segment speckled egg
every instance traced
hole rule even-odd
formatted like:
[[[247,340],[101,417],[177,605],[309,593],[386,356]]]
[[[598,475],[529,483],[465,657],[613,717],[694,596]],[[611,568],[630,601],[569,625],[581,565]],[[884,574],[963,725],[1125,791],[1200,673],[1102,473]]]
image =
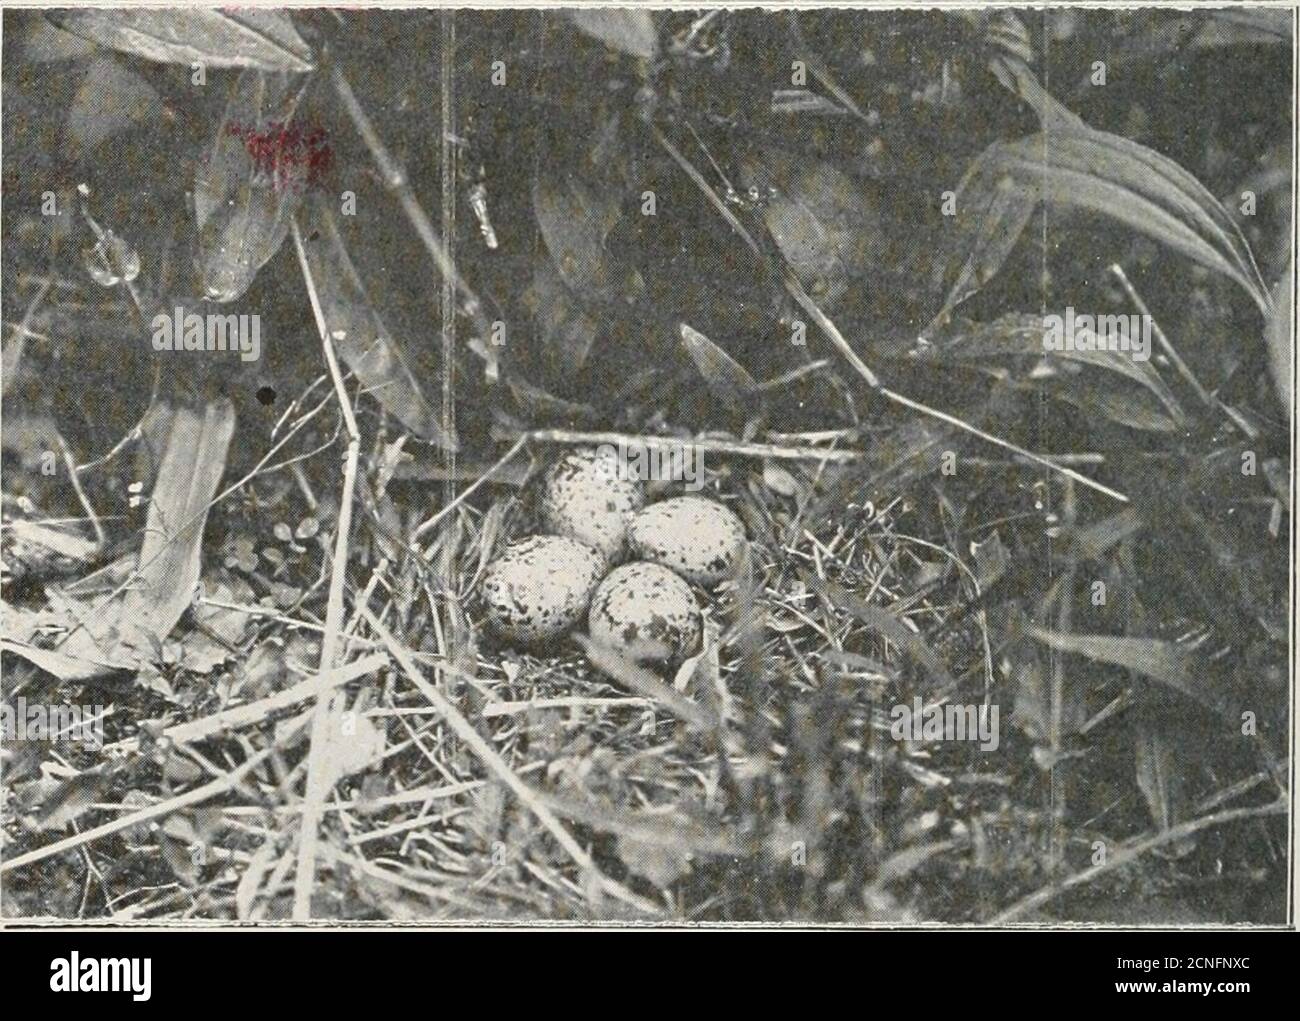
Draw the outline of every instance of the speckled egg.
[[[534,536],[511,544],[487,567],[482,584],[482,599],[490,627],[504,639],[524,644],[542,643],[560,635],[580,620],[607,565],[604,556],[591,546],[565,536]]]
[[[634,562],[616,568],[601,582],[592,599],[588,617],[589,633],[594,642],[615,649],[627,658],[637,661],[679,661],[696,650],[701,636],[701,615],[689,585],[672,571],[660,565],[646,562]]]
[[[613,446],[574,450],[565,455],[547,472],[540,501],[541,517],[546,530],[558,535],[570,536],[597,548],[612,562],[617,561],[624,550],[628,524],[633,514],[645,504],[644,485],[636,478],[629,477]]]
[[[629,527],[629,544],[634,556],[669,567],[691,582],[702,585],[710,585],[734,575],[739,567],[746,547],[744,527],[738,516],[725,505],[703,497],[687,495],[662,501],[645,508],[634,517]]]

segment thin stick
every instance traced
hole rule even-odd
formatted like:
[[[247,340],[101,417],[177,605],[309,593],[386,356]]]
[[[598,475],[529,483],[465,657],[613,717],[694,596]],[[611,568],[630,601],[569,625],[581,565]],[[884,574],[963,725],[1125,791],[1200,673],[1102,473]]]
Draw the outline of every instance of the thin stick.
[[[104,550],[107,545],[107,538],[99,517],[80,482],[77,466],[71,450],[62,435],[56,430],[55,435],[65,463],[68,469],[69,481],[78,499],[89,518],[97,540],[97,550]]]
[[[1139,294],[1128,280],[1121,267],[1116,263],[1109,268],[1119,279],[1126,292],[1142,314],[1151,322],[1153,332],[1163,351],[1206,406],[1221,413],[1249,440],[1258,439],[1259,430],[1238,411],[1205,389],[1180,357]]]
[[[155,366],[150,397],[146,409],[136,424],[121,437],[108,452],[97,458],[78,466],[78,473],[85,472],[105,464],[112,460],[129,445],[142,437],[145,424],[156,410],[161,372],[161,362]],[[185,530],[180,529],[178,535]]]
[[[457,271],[447,248],[410,187],[406,173],[385,146],[339,67],[335,64],[331,69],[331,81],[346,110],[374,159],[386,187],[396,196],[406,215],[443,277],[451,281],[464,300],[465,311],[472,317],[479,336],[485,339],[492,333],[478,297]]]
[[[328,671],[334,666],[340,644],[344,612],[343,602],[360,444],[360,435],[306,256],[299,223],[296,216],[292,224],[292,232],[313,313],[321,338],[325,357],[349,437],[333,557],[321,655],[321,671]],[[323,802],[335,780],[333,745],[337,718],[341,712],[342,704],[338,691],[319,696],[313,712],[311,738],[294,884],[293,920],[300,921],[310,918],[310,901],[315,879],[315,860]]]
[[[951,425],[991,444],[1007,450],[1021,457],[1051,469],[1083,485],[1123,503],[1130,502],[1125,495],[1045,457],[1034,453],[982,430],[956,417],[881,387],[879,392],[896,403]]]
[[[47,275],[42,281],[37,293],[29,305],[21,321],[16,327],[16,333],[10,345],[6,346],[0,356],[0,364],[3,368],[1,384],[3,394],[8,394],[18,377],[18,370],[24,354],[27,337],[31,334],[30,327],[38,308],[44,300],[54,282],[51,275]]]
[[[1115,263],[1109,267],[1110,271],[1119,281],[1122,287],[1141,314],[1151,322],[1153,332],[1161,348],[1178,372],[1194,391],[1200,400],[1209,407],[1217,410],[1218,402],[1202,385],[1191,370],[1181,358],[1132,284],[1119,264]]]
[[[443,9],[439,14],[441,32],[440,87],[442,136],[439,148],[441,167],[441,228],[452,243],[456,236],[456,203],[457,147],[449,142],[455,132],[455,9]],[[442,428],[446,436],[455,436],[456,302],[455,256],[449,243],[445,256],[453,272],[444,274],[441,291],[442,348],[441,355],[442,390],[441,397]],[[455,473],[457,454],[453,444],[444,444],[441,451],[444,468],[448,473],[442,485],[444,509],[457,504]],[[445,555],[439,558],[442,590],[447,593],[459,592],[459,566],[456,557],[444,546]],[[441,650],[449,661],[457,656],[461,627],[452,626],[447,629],[447,644]],[[449,604],[447,608],[452,624],[456,623],[458,608]],[[437,606],[430,605],[431,612],[437,615]]]
[[[1102,465],[1106,463],[1105,455],[1097,453],[1084,453],[1074,454],[1048,455],[1039,455],[1057,465],[1070,465],[1074,464],[1091,465]],[[968,456],[963,459],[966,464],[984,467],[1004,467],[1018,463],[1013,459],[995,459],[972,456]]]
[[[272,746],[258,753],[230,772],[194,790],[96,827],[0,862],[0,873],[26,866],[123,830],[170,814],[175,811],[201,803],[236,786],[276,749]]]
[[[327,849],[328,858],[336,864],[345,865],[361,873],[398,888],[424,897],[430,900],[438,900],[457,905],[473,914],[481,913],[482,905],[447,890],[417,882],[383,868],[359,856],[347,854],[333,849]]]
[[[706,734],[719,733],[723,722],[710,711],[665,683],[649,670],[625,658],[616,651],[600,645],[584,636],[578,635],[574,639],[581,644],[592,663],[641,696],[652,699],[679,719]]]
[[[260,723],[276,712],[321,695],[375,671],[390,663],[386,653],[378,652],[330,670],[324,671],[285,690],[246,705],[238,706],[204,717],[167,728],[160,737],[177,745],[197,742],[227,731]],[[140,746],[140,738],[130,738],[104,746],[104,751],[137,751]]]
[[[529,712],[534,710],[576,708],[609,709],[621,708],[642,709],[656,709],[656,704],[652,699],[637,697],[599,698],[595,697],[565,696],[552,698],[541,698],[529,701],[505,701],[490,703],[484,706],[481,711],[481,716],[488,718]]]
[[[710,439],[682,439],[671,437],[642,436],[604,431],[587,432],[557,429],[531,431],[524,436],[533,442],[573,445],[623,445],[630,448],[678,452],[687,447],[703,452],[745,457],[848,463],[866,458],[867,453],[854,449],[838,449]],[[1042,455],[1023,450],[934,409],[929,409],[928,414],[974,433],[992,444],[1003,447],[1019,457],[1038,464],[1045,464],[1071,477],[1076,475],[1063,466],[1073,463],[1104,464],[1103,455],[1089,454]],[[888,391],[880,391],[911,406],[914,402]],[[1122,500],[1127,499],[1121,494],[1106,489],[1107,494]],[[983,463],[972,458],[973,463]]]
[[[819,327],[873,390],[879,390],[880,382],[873,372],[851,347],[835,325],[806,293],[786,262],[782,267],[783,282],[787,290],[800,306],[812,317]],[[655,125],[650,125],[653,136],[702,191],[727,222],[742,238],[755,254],[762,256],[762,250],[754,238],[735,215],[718,196],[701,174]]]
[[[819,371],[829,365],[829,361],[825,359],[818,359],[795,368],[758,384],[758,389],[765,392],[771,390],[781,388],[799,380],[804,377]]]
[[[602,874],[592,859],[538,795],[516,774],[495,749],[442,693],[422,676],[410,654],[378,620],[368,608],[362,608],[367,622],[383,642],[408,679],[442,715],[448,725],[485,765],[536,817],[585,874],[595,879],[605,891],[628,904],[650,913],[658,913],[658,907]]]
[[[790,460],[823,460],[835,462],[850,462],[864,458],[866,453],[855,450],[841,450],[813,447],[803,447],[751,442],[705,439],[681,439],[670,437],[642,436],[605,431],[587,432],[558,429],[530,431],[521,438],[535,442],[574,445],[619,445],[630,448],[679,452],[688,448],[707,453],[716,453],[736,456]]]
[[[519,437],[509,450],[482,475],[462,491],[430,518],[418,526],[413,533],[413,541],[418,540],[435,528],[444,518],[489,480],[518,454],[528,440],[528,436],[524,435]],[[454,477],[454,466],[448,476],[450,478]]]

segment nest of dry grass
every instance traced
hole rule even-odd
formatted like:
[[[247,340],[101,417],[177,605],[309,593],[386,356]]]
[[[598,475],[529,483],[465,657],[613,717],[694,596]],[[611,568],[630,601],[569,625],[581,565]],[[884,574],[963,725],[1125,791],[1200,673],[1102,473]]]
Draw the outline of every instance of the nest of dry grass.
[[[933,538],[918,535],[912,496],[854,506],[836,520],[808,520],[829,467],[812,459],[780,463],[741,456],[714,458],[705,491],[738,510],[754,539],[746,576],[706,595],[707,648],[669,678],[620,663],[599,671],[572,641],[541,657],[497,645],[480,628],[475,594],[485,564],[507,539],[531,530],[530,488],[483,489],[438,516],[418,557],[365,550],[350,594],[344,656],[372,669],[332,671],[350,679],[334,709],[341,740],[315,754],[336,758],[337,785],[321,806],[313,913],[349,917],[577,919],[614,916],[706,919],[771,917],[920,918],[894,884],[970,849],[970,809],[1004,802],[1014,779],[986,756],[936,742],[891,740],[888,705],[973,699],[987,703],[996,683],[983,613],[961,615],[979,589],[975,570]],[[71,838],[69,850],[32,868],[72,868],[113,845],[144,874],[190,855],[180,889],[162,894],[128,882],[110,912],[122,917],[287,917],[302,806],[292,788],[312,768],[311,713],[301,696],[318,654],[321,628],[301,606],[268,610],[221,591],[208,602],[215,610],[242,615],[256,631],[205,693],[185,689],[184,653],[174,674],[185,703],[140,726],[118,717],[107,761],[90,767],[106,789],[129,783],[132,805],[163,821],[123,824],[122,808],[88,812],[86,827],[119,827],[106,844]],[[192,812],[162,812],[188,796],[170,794],[180,775],[227,788],[217,805]],[[1015,841],[1029,840],[1042,819],[1007,811],[1001,821]],[[36,830],[49,829],[51,807],[38,801]],[[270,649],[279,671],[256,670]],[[22,859],[22,839],[6,857]]]
[[[476,595],[485,564],[511,539],[534,531],[533,482],[557,447],[519,443],[426,522],[391,531],[391,471],[365,478],[367,515],[350,543],[330,544],[327,501],[315,498],[307,471],[290,472],[325,525],[295,528],[289,547],[318,543],[343,563],[348,585],[334,597],[307,556],[279,582],[247,568],[248,525],[261,516],[263,534],[284,534],[265,509],[247,509],[192,616],[145,685],[117,691],[102,751],[45,749],[67,772],[18,781],[6,818],[10,905],[21,913],[66,915],[75,889],[80,913],[134,919],[291,918],[303,854],[302,818],[315,818],[309,909],[314,917],[408,919],[972,921],[1039,919],[1064,863],[1079,862],[1114,830],[1065,815],[1053,789],[1054,765],[1081,752],[1066,746],[1054,761],[1032,703],[1008,679],[1008,622],[991,627],[983,595],[1011,566],[1001,531],[1029,533],[1050,522],[1021,466],[991,463],[1023,505],[957,530],[944,495],[920,476],[931,443],[911,439],[860,459],[813,457],[807,444],[788,459],[758,458],[742,443],[710,454],[704,492],[737,510],[752,539],[742,576],[700,596],[707,624],[705,649],[671,675],[587,656],[577,635],[538,656],[499,644],[483,629]],[[892,731],[896,707],[951,705],[994,712],[995,744]],[[1089,888],[1177,886],[1180,866],[1136,848],[1144,867],[1106,866]],[[1086,734],[1115,714],[1126,690],[1101,678],[1089,687]],[[330,619],[342,621],[332,669],[320,669]],[[1106,781],[1094,761],[1072,765],[1078,784]],[[84,700],[86,689],[67,682],[66,698]],[[86,578],[69,589],[89,600]]]

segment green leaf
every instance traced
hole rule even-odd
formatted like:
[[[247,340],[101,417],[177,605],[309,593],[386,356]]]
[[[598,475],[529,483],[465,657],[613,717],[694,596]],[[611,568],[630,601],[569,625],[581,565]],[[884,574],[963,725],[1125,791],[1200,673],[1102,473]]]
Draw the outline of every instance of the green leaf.
[[[594,8],[569,10],[563,12],[582,32],[601,41],[611,48],[647,60],[655,57],[658,51],[658,34],[651,15],[648,11],[631,9],[606,9]]]
[[[1151,413],[1147,405],[1119,395],[1112,399],[1103,393],[1098,399],[1101,405],[1115,410],[1114,420],[1123,421],[1122,408],[1134,404],[1133,416],[1145,423],[1136,427],[1168,431],[1185,423],[1185,412],[1150,360],[1138,361],[1129,352],[1106,350],[1047,350],[1044,341],[1046,329],[1044,317],[1040,315],[1009,313],[990,323],[957,330],[951,339],[938,337],[933,348],[924,356],[939,362],[956,362],[980,364],[996,358],[1022,357],[1045,361],[1049,364],[1055,359],[1063,359],[1114,372],[1143,387],[1155,396],[1168,414]],[[1050,377],[1042,383],[1049,386],[1053,381]]]
[[[160,96],[142,77],[122,66],[117,56],[101,53],[88,63],[84,76],[70,107],[64,127],[64,139],[69,153],[74,159],[86,155],[107,139],[134,126],[155,123],[164,110]]]
[[[121,619],[121,632],[125,641],[144,653],[162,642],[191,604],[200,575],[203,533],[210,507],[223,474],[236,420],[235,408],[227,398],[212,400],[200,410],[184,407],[175,408],[167,425],[165,446],[150,500],[138,570],[125,596]]]
[[[1293,289],[1295,276],[1294,257],[1291,258],[1286,274],[1276,283],[1273,291],[1274,307],[1266,328],[1266,337],[1270,358],[1270,367],[1281,406],[1289,412],[1292,406],[1292,387],[1294,371],[1294,346],[1292,333],[1293,321]]]
[[[952,280],[940,319],[997,273],[1039,204],[1103,214],[1238,282],[1267,316],[1272,305],[1247,242],[1226,210],[1202,184],[1176,163],[1154,151],[1116,135],[1056,120],[1051,131],[1010,142],[994,143],[974,161],[961,182],[957,196],[956,236],[948,259],[937,263],[937,280]]]
[[[196,169],[194,195],[197,230],[197,265],[206,298],[223,303],[241,298],[260,270],[279,250],[287,236],[293,216],[301,200],[306,169],[305,154],[273,153],[270,168],[254,155],[264,143],[277,148],[290,123],[299,97],[287,77],[252,70],[240,72],[206,160]]]
[[[1094,634],[1076,634],[1054,631],[1029,623],[1024,626],[1025,634],[1059,652],[1079,655],[1091,660],[1127,669],[1176,690],[1206,707],[1231,718],[1234,714],[1231,702],[1219,688],[1207,665],[1194,653],[1173,642],[1149,638]]]
[[[758,384],[749,372],[706,336],[685,323],[680,323],[680,333],[683,344],[699,372],[712,391],[723,400],[734,406],[743,403],[744,399],[758,390]]]
[[[374,308],[344,243],[331,203],[323,197],[314,196],[305,208],[306,222],[302,224],[307,271],[318,294],[324,319],[339,355],[380,405],[414,434],[445,449],[458,449],[455,433],[443,426],[411,369],[401,347]]]
[[[298,34],[287,11],[254,8],[208,9],[198,7],[169,9],[79,9],[50,12],[48,16],[60,28],[110,48],[160,63],[190,65],[197,62],[212,68],[250,68],[265,71],[306,72],[314,69],[312,50]]]
[[[824,308],[832,308],[853,282],[868,278],[878,264],[883,231],[880,213],[860,183],[826,162],[793,157],[777,149],[768,149],[744,165],[741,181],[770,197],[763,210],[765,224],[782,255],[810,296]]]
[[[533,188],[534,209],[543,238],[561,280],[583,300],[614,301],[631,293],[633,282],[620,272],[620,264],[605,248],[607,237],[621,216],[619,197],[611,192],[601,192],[573,175],[554,171],[538,175]]]

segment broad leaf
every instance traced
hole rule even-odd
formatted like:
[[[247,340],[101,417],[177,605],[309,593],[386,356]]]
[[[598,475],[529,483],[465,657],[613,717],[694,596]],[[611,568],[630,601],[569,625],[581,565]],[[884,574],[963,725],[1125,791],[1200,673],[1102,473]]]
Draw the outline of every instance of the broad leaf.
[[[457,449],[455,432],[443,426],[410,367],[401,348],[372,305],[360,277],[346,249],[330,202],[315,198],[307,204],[304,231],[304,249],[308,272],[321,304],[322,312],[339,357],[348,365],[382,407],[416,435],[445,449]]]
[[[972,163],[957,192],[956,234],[949,259],[936,264],[936,280],[951,280],[941,319],[998,272],[1038,205],[1083,210],[1111,217],[1239,283],[1267,316],[1272,306],[1247,242],[1221,203],[1187,171],[1160,154],[1122,137],[1082,126],[1071,126],[1057,119],[1051,131],[1010,142],[994,143]]]
[[[591,405],[566,400],[520,378],[507,377],[506,382],[520,411],[530,423],[554,422],[575,425],[580,423],[589,425],[600,421],[600,416]]]
[[[762,215],[775,244],[811,297],[825,308],[833,307],[854,281],[871,275],[882,240],[882,218],[860,184],[827,162],[795,158],[773,148],[743,165],[742,182],[769,196]]]
[[[1043,388],[1055,398],[1080,409],[1084,414],[1084,420],[1105,419],[1126,427],[1145,431],[1172,434],[1179,429],[1181,420],[1175,422],[1147,393],[1125,384],[1104,387],[1086,377],[1074,380],[1059,380]]]
[[[155,62],[189,65],[197,62],[212,68],[250,68],[264,71],[305,72],[314,69],[312,49],[300,38],[287,11],[254,8],[210,9],[197,7],[168,9],[74,9],[49,12],[47,16],[61,28],[96,43]]]
[[[581,298],[588,300],[616,300],[624,291],[618,264],[605,247],[607,237],[620,218],[619,200],[614,194],[603,194],[576,177],[556,171],[537,176],[533,190],[534,208],[546,247],[563,282]]]
[[[1197,655],[1173,642],[1150,638],[1095,634],[1076,634],[1054,631],[1028,623],[1024,630],[1030,637],[1060,652],[1079,655],[1091,660],[1127,669],[1175,690],[1198,702],[1207,708],[1229,717],[1235,715],[1232,700],[1221,690],[1209,668]]]
[[[115,661],[103,656],[93,659],[87,659],[54,650],[46,649],[28,643],[0,639],[0,649],[17,655],[62,681],[84,681],[100,677],[118,670],[131,670],[133,663],[126,661]]]
[[[155,123],[163,110],[163,104],[157,92],[139,75],[123,66],[115,55],[101,53],[88,63],[84,76],[70,107],[64,125],[64,139],[70,155],[75,159],[85,155],[112,136],[137,125]]]
[[[173,412],[150,503],[138,569],[123,604],[121,630],[124,640],[143,652],[160,645],[192,602],[200,574],[203,531],[210,507],[225,469],[226,459],[236,420],[234,406],[223,397],[198,410],[182,406]]]
[[[14,810],[27,828],[37,833],[63,830],[87,812],[100,800],[111,785],[112,778],[102,767],[80,773],[64,779],[44,778],[14,788]]]
[[[1169,11],[1159,24],[1128,39],[1114,49],[1106,60],[1115,67],[1136,60],[1153,67],[1169,55],[1239,45],[1288,45],[1292,37],[1292,12],[1283,6],[1275,9],[1240,7],[1242,8],[1181,13]]]
[[[1010,53],[1002,53],[990,60],[990,68],[1001,83],[1034,109],[1045,126],[1052,127],[1061,124],[1074,128],[1084,128],[1084,122],[1075,114],[1051,95],[1041,84],[1023,59]]]
[[[597,338],[600,322],[582,307],[582,303],[569,291],[555,266],[540,254],[531,285],[523,299],[536,319],[540,339],[547,354],[561,373],[570,377],[582,369]]]
[[[733,405],[738,405],[758,390],[758,385],[750,373],[707,337],[683,322],[680,326],[680,333],[684,346],[701,375],[712,391],[723,400]]]
[[[955,331],[951,338],[939,337],[925,357],[940,362],[953,362],[982,365],[996,358],[1019,357],[1042,359],[1049,365],[1056,359],[1078,362],[1116,373],[1145,388],[1156,397],[1167,414],[1159,414],[1159,432],[1184,424],[1185,415],[1177,399],[1149,360],[1138,360],[1129,352],[1114,350],[1083,350],[1088,345],[1078,342],[1098,340],[1095,331],[1074,329],[1075,350],[1049,350],[1046,341],[1047,328],[1044,316],[1010,313],[990,323]],[[1147,421],[1149,405],[1142,403],[1134,414]],[[1136,402],[1119,397],[1120,406]]]
[[[194,626],[179,640],[180,652],[179,658],[187,670],[200,674],[209,674],[218,666],[234,656],[238,651],[237,647],[252,616],[249,612],[203,602],[194,607],[192,619]],[[256,601],[253,591],[238,575],[225,579],[213,575],[202,582],[205,591],[214,602],[249,605]]]
[[[317,143],[291,124],[299,95],[286,76],[246,70],[239,75],[205,162],[197,168],[194,194],[198,237],[196,261],[206,298],[223,303],[242,297],[263,265],[280,250],[313,167],[311,149]]]
[[[51,21],[40,15],[26,17],[12,15],[6,26],[6,35],[11,35],[14,41],[16,57],[20,60],[36,64],[78,59],[96,51],[96,43],[58,28]]]
[[[1063,528],[1060,537],[1060,543],[1064,548],[1054,552],[1054,556],[1075,564],[1084,561],[1099,561],[1113,548],[1125,539],[1138,533],[1145,525],[1138,512],[1132,508],[1127,508],[1112,516],[1085,526],[1074,525]]]
[[[658,36],[651,13],[645,10],[592,8],[569,10],[563,12],[582,32],[599,40],[612,48],[639,58],[652,59],[658,52]]]

